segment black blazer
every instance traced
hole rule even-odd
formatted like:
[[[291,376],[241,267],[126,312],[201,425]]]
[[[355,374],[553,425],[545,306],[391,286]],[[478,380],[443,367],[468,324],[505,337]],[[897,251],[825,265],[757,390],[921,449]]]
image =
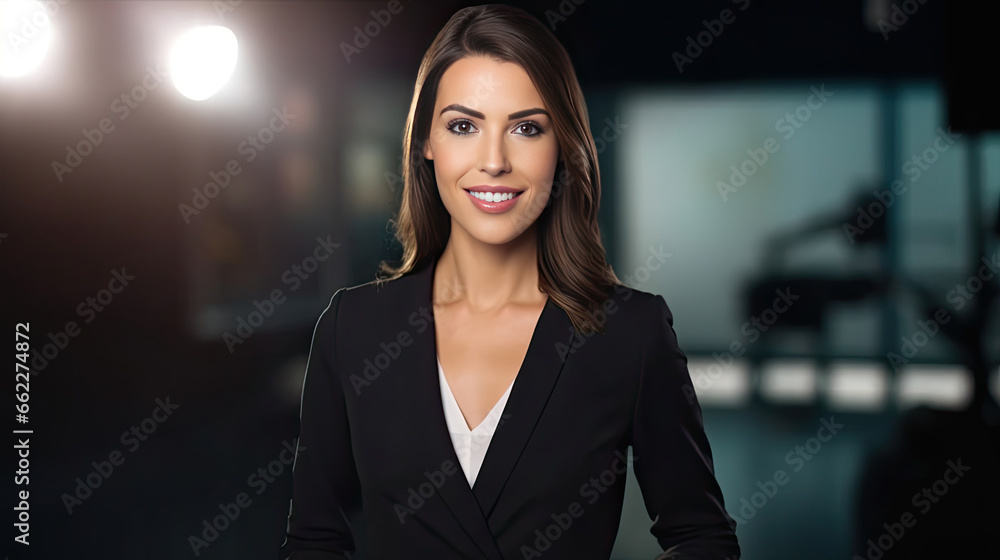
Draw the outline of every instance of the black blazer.
[[[734,520],[727,514],[687,367],[687,357],[678,347],[671,313],[663,297],[618,285],[604,302],[606,335],[574,336],[569,316],[549,298],[540,316],[475,484],[470,488],[451,441],[442,406],[437,367],[432,295],[435,259],[429,259],[421,268],[379,287],[373,282],[338,290],[316,324],[302,392],[299,441],[293,471],[293,492],[281,560],[347,559],[362,539],[367,560],[520,559],[608,560],[618,531],[626,482],[628,446],[632,445],[632,464],[652,525],[650,530],[664,550],[684,559],[739,559]],[[363,535],[349,520],[361,508]]]

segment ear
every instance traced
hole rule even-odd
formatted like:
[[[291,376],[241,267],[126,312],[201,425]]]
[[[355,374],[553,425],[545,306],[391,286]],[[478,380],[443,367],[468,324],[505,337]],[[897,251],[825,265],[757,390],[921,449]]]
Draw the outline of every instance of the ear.
[[[429,141],[425,141],[423,144],[423,152],[424,158],[430,160],[434,160],[433,155]]]

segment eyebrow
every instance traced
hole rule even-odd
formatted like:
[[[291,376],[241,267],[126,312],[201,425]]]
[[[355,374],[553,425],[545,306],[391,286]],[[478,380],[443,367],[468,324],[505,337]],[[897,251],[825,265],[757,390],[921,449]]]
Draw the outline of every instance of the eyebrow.
[[[479,119],[485,119],[485,115],[482,113],[459,104],[452,104],[441,109],[441,114],[447,111],[452,110],[462,112]],[[532,108],[512,113],[508,115],[508,119],[512,120],[536,114],[543,114],[551,118],[548,112],[541,108]]]

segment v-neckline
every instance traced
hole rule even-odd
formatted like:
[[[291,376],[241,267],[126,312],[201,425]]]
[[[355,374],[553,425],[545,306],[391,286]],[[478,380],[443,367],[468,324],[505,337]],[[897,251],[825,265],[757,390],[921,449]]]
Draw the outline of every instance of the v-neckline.
[[[481,432],[480,428],[484,426],[486,422],[498,414],[502,414],[508,400],[514,384],[517,380],[517,376],[512,380],[505,391],[478,425],[473,428],[469,427],[468,421],[464,415],[445,376],[439,357],[436,357],[439,379],[442,385],[442,390],[447,396],[447,401],[446,405],[453,405],[454,409],[462,419],[461,426],[465,429],[460,432],[464,435],[478,435],[477,431]],[[454,428],[449,421],[449,429]],[[446,422],[449,417],[446,409]],[[496,412],[499,407],[501,412]]]
[[[458,477],[450,477],[438,489],[439,494],[454,515],[454,519],[471,538],[482,557],[491,560],[502,560],[503,556],[498,548],[488,521],[498,502],[506,483],[528,444],[566,363],[571,361],[566,353],[563,333],[572,331],[573,326],[566,312],[549,296],[534,329],[527,351],[511,389],[502,422],[495,429],[473,485],[447,482]],[[438,256],[432,255],[419,260],[419,265],[414,268],[411,281],[416,291],[400,299],[401,310],[409,310],[408,320],[400,323],[399,328],[408,331],[415,327],[420,335],[413,340],[413,357],[417,363],[415,378],[409,388],[416,398],[402,401],[413,411],[412,418],[431,417],[431,427],[426,446],[417,446],[415,460],[429,467],[452,469],[461,463],[449,432],[441,401],[441,387],[436,366],[436,328],[433,311],[433,283]]]
[[[548,336],[548,333],[540,332],[548,314],[556,313],[557,307],[550,296],[546,293],[546,300],[533,328],[525,355],[520,364],[517,373],[508,390],[508,402],[514,397],[515,390],[519,385],[518,380],[522,378],[522,374],[532,358],[538,351],[537,347],[539,337]],[[437,345],[437,322],[434,316],[434,287],[437,265],[440,255],[430,259],[428,266],[429,285],[425,293],[427,300],[431,317],[430,325],[431,345],[436,364],[440,367],[439,355]],[[442,389],[440,380],[443,376],[443,367],[440,368],[438,376],[438,390]],[[447,428],[447,418],[444,413],[444,407],[440,406],[442,416]],[[462,414],[463,423],[468,427],[468,423]],[[448,392],[454,400],[454,398],[449,385]],[[495,432],[499,431],[502,423],[496,427]]]

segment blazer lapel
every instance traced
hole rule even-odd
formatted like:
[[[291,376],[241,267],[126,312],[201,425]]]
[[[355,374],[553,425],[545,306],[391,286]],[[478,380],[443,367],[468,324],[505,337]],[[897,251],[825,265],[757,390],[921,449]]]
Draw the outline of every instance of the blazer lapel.
[[[565,364],[556,345],[569,340],[571,322],[565,312],[549,298],[543,309],[530,341],[526,356],[514,382],[500,421],[492,438],[473,488],[469,487],[451,440],[441,400],[436,357],[436,329],[432,320],[429,335],[416,338],[413,357],[419,390],[418,405],[430,420],[430,424],[426,451],[438,459],[436,465],[449,458],[458,470],[448,477],[438,491],[458,522],[484,555],[492,560],[503,560],[487,521],[539,418]],[[424,306],[433,315],[433,281],[437,257],[433,257],[422,269],[414,272],[414,287],[419,305]]]
[[[516,378],[498,426],[492,438],[473,488],[474,493],[485,515],[489,517],[511,473],[518,461],[546,404],[564,365],[557,348],[557,343],[565,343],[569,338],[570,320],[564,311],[549,298],[544,308],[534,331],[523,363]]]

